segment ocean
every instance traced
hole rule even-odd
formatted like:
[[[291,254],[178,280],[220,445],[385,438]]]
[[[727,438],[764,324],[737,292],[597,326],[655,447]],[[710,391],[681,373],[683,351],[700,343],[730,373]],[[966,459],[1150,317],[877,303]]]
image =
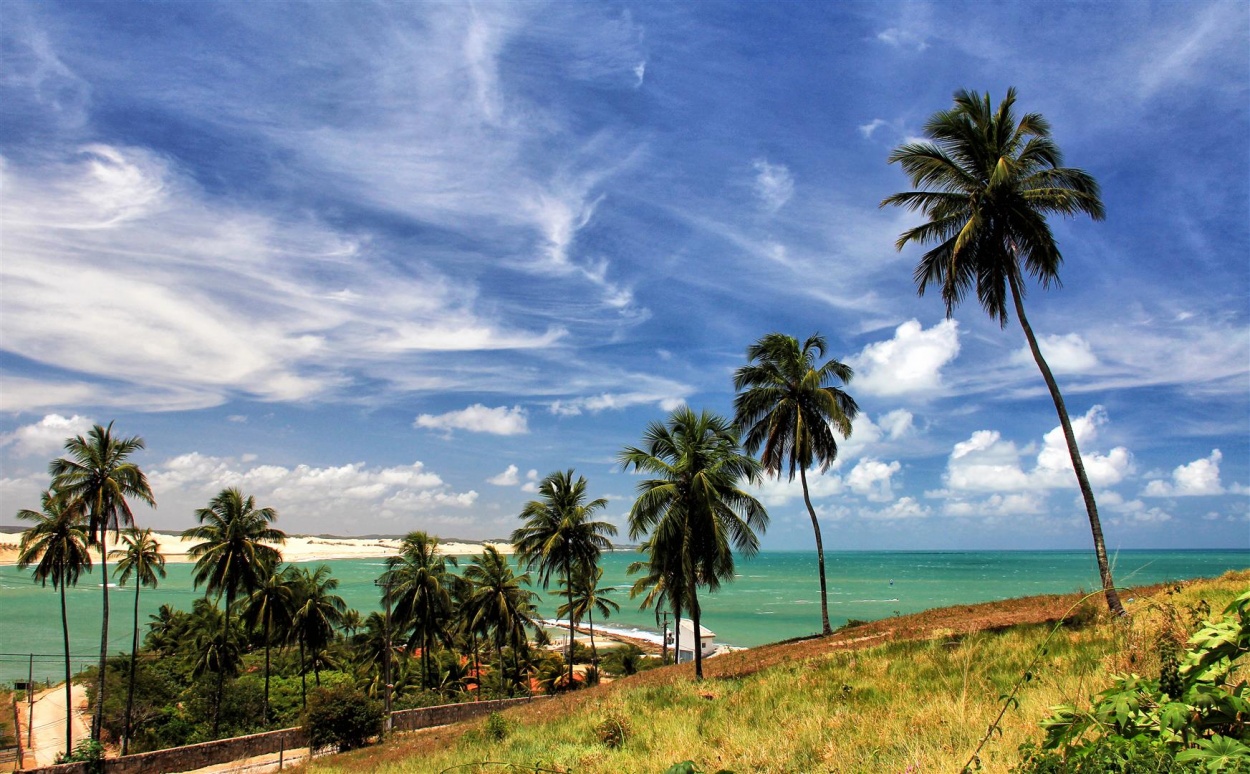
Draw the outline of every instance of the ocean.
[[[1021,551],[917,552],[879,551],[871,552],[826,552],[831,624],[836,627],[849,619],[872,620],[931,608],[1033,595],[1097,589],[1100,585],[1092,551]],[[716,642],[747,647],[815,633],[820,629],[819,590],[814,551],[766,552],[737,564],[737,577],[715,594],[701,594],[703,625],[716,633]],[[35,679],[56,681],[63,672],[59,593],[32,582],[30,574],[10,565],[0,567],[0,683],[26,678],[33,660]],[[1125,550],[1112,555],[1117,585],[1130,586],[1217,575],[1229,570],[1250,568],[1250,550],[1167,551]],[[100,578],[86,574],[67,592],[74,669],[96,663],[100,635]],[[640,558],[639,553],[620,551],[603,556],[604,584],[614,586],[613,598],[622,608],[607,621],[595,625],[642,636],[660,631],[652,611],[641,611],[629,597],[628,564]],[[384,566],[381,558],[324,561],[341,584],[337,593],[363,614],[380,609],[379,589],[373,584]],[[141,637],[148,617],[164,604],[187,610],[195,597],[189,564],[169,564],[167,576],[156,589],[143,589],[140,596]],[[110,649],[115,652],[130,651],[133,614],[133,587],[110,589]],[[542,617],[555,618],[554,593],[547,593],[539,607]]]

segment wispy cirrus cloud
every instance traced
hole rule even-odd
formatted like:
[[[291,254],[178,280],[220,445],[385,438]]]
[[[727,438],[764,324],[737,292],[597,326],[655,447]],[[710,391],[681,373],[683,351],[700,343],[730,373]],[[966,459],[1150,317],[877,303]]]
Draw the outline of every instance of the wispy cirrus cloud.
[[[463,430],[469,432],[504,436],[524,434],[529,431],[525,410],[519,406],[509,408],[505,406],[491,407],[478,403],[462,409],[437,415],[425,414],[419,415],[414,422],[415,428],[445,431]]]

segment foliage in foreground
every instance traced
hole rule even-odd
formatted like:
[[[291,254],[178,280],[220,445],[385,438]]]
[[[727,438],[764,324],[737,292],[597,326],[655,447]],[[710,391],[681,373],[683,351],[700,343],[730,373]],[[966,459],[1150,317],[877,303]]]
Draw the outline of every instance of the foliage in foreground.
[[[383,730],[385,713],[381,703],[371,699],[361,692],[347,685],[340,685],[335,687],[314,689],[308,696],[308,707],[304,717],[304,726],[312,749],[334,746],[341,752],[366,746],[372,738],[379,737]]]
[[[1238,660],[1250,650],[1250,591],[1246,591],[1226,607],[1223,621],[1206,620],[1188,641],[1189,649],[1179,657],[1171,640],[1162,640],[1159,679],[1148,679],[1135,674],[1113,675],[1113,686],[1099,694],[1087,710],[1068,703],[1055,707],[1053,715],[1042,723],[1047,735],[1042,749],[1026,748],[1026,760],[1020,771],[1029,774],[1054,774],[1086,772],[1117,772],[1250,771],[1250,711],[1246,679],[1232,683]]]

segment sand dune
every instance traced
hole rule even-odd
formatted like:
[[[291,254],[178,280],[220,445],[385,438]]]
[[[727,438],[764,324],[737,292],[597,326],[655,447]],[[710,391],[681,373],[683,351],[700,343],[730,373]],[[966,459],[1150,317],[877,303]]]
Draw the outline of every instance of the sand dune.
[[[334,559],[385,557],[397,554],[401,540],[397,538],[365,538],[290,536],[280,549],[286,562],[307,562]],[[173,563],[188,562],[187,552],[196,542],[174,534],[154,533],[167,561]],[[475,543],[474,542],[440,542],[440,551],[447,555],[467,556],[481,553],[485,545],[493,545],[502,553],[512,553],[511,544],[504,542]],[[0,564],[14,564],[17,560],[20,533],[0,533]],[[112,546],[115,540],[110,532],[108,545]]]

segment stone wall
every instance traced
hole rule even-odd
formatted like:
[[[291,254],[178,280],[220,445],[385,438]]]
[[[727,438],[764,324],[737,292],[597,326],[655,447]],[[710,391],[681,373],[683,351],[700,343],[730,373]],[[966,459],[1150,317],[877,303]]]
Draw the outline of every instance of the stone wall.
[[[103,774],[153,774],[157,772],[181,772],[285,750],[294,750],[307,746],[307,738],[302,728],[290,728],[281,730],[132,755],[121,758],[109,758],[104,761]],[[408,731],[463,721],[516,705],[549,697],[537,697],[460,703],[392,712],[393,731]],[[88,763],[72,763],[24,770],[19,774],[89,774]]]

